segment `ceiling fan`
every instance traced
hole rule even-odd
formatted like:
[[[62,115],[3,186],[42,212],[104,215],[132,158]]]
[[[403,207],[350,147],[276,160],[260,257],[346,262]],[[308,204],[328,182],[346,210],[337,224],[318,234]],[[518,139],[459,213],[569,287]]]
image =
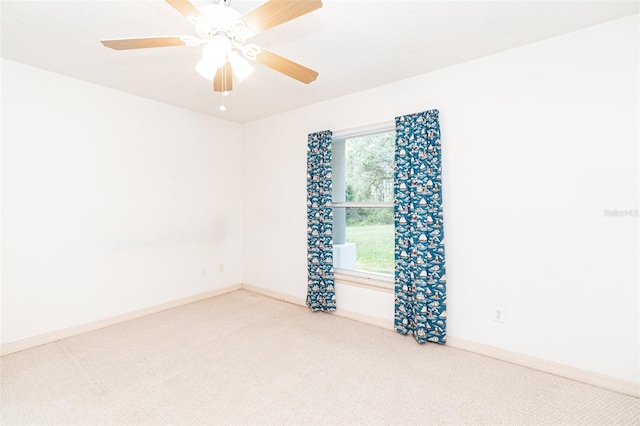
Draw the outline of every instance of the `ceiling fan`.
[[[195,69],[203,76],[213,81],[213,91],[228,93],[233,88],[233,73],[241,81],[249,75],[253,69],[247,60],[255,61],[306,84],[317,79],[317,72],[294,62],[266,49],[247,42],[253,36],[274,27],[304,15],[322,7],[322,0],[269,0],[243,15],[226,5],[230,0],[223,0],[197,8],[188,0],[164,0],[188,19],[195,27],[198,37],[190,36],[171,36],[100,40],[104,46],[117,50],[178,46],[197,46],[204,45],[202,58]]]

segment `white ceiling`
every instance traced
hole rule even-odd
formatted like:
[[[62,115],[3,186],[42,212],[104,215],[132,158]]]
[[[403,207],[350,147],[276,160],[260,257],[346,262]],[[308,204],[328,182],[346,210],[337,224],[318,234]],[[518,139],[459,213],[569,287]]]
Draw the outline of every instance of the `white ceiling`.
[[[176,47],[116,51],[102,47],[100,39],[171,35],[195,35],[194,29],[183,16],[162,0],[131,1],[115,0],[106,1],[2,0],[1,11],[1,57],[83,80],[235,122],[245,122],[403,79],[639,12],[639,1],[493,1],[323,0],[323,8],[254,37],[251,41],[319,72],[317,80],[308,86],[256,63],[256,71],[244,82],[234,84],[234,89],[225,100],[227,111],[219,111],[221,95],[211,90],[211,83],[192,70],[199,58],[200,47]],[[243,13],[263,2],[246,0],[232,0],[231,6]],[[192,0],[196,6],[206,4],[208,0]]]

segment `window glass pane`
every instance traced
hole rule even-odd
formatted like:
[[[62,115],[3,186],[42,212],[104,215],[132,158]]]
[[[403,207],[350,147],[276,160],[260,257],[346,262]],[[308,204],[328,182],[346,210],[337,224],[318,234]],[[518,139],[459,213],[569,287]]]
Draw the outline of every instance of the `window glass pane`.
[[[344,197],[346,202],[393,202],[393,176],[395,133],[391,132],[377,134],[345,139],[345,192]]]
[[[334,208],[334,268],[388,274],[393,274],[394,268],[394,218],[393,207],[387,208]]]

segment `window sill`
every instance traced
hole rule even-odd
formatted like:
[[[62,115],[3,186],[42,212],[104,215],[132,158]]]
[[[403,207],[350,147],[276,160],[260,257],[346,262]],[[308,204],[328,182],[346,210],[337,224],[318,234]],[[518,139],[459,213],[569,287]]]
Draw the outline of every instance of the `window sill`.
[[[384,292],[393,293],[395,292],[394,281],[394,277],[386,275],[337,269],[334,274],[334,279],[336,283],[341,284],[352,285]]]

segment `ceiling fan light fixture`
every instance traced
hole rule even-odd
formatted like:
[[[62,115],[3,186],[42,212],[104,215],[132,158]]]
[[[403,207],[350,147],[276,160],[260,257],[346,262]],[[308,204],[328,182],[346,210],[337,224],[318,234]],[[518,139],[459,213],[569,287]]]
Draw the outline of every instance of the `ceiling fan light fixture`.
[[[202,58],[196,66],[195,69],[200,75],[209,80],[213,80],[218,69],[225,63],[232,48],[232,43],[227,37],[219,35],[212,38],[213,39],[204,46],[202,53]]]
[[[227,56],[230,52],[232,48],[232,44],[231,40],[227,37],[223,35],[217,35],[212,38],[205,46],[202,52],[203,58],[207,58],[220,64],[219,67],[223,64]]]
[[[212,81],[214,79],[216,72],[218,68],[215,63],[214,63],[208,59],[203,57],[198,63],[194,69],[203,77],[208,80]]]
[[[231,52],[229,55],[229,60],[232,66],[233,72],[240,82],[244,81],[254,70],[250,63],[244,58],[235,52]]]

